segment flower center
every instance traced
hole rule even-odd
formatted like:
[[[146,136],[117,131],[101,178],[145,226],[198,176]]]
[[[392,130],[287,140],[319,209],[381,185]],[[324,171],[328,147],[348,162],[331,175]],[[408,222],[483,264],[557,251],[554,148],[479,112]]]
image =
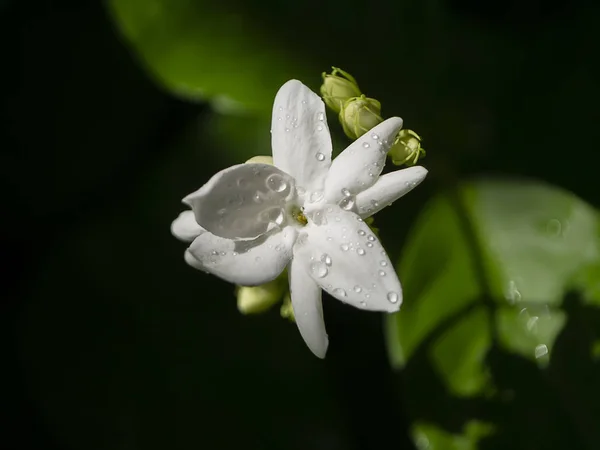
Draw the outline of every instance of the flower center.
[[[294,220],[298,223],[303,226],[307,225],[308,221],[304,213],[303,208],[296,207],[292,207],[291,214]]]

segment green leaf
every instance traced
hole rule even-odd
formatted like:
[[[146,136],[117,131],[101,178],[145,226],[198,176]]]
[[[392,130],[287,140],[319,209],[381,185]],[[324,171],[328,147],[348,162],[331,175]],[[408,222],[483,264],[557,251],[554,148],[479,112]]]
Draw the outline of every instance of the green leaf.
[[[473,420],[466,424],[463,431],[463,435],[458,435],[449,433],[429,423],[416,423],[412,429],[412,436],[419,450],[475,450],[477,441],[493,432],[493,426],[486,423]]]
[[[240,12],[234,13],[226,11],[220,2],[178,0],[110,0],[109,7],[117,26],[153,76],[168,89],[177,94],[190,99],[210,100],[222,110],[242,109],[270,116],[272,101],[278,88],[286,81],[292,78],[308,79],[307,74],[317,75],[318,70],[311,70],[306,61],[270,35],[268,27]]]
[[[446,391],[458,399],[475,398],[494,398],[498,394],[487,358],[492,347],[533,361],[544,367],[550,362],[553,344],[566,322],[567,315],[561,308],[562,299],[569,291],[578,290],[589,303],[598,298],[598,270],[600,258],[597,212],[572,194],[550,186],[530,181],[484,180],[463,185],[454,193],[443,193],[430,202],[414,225],[397,269],[403,284],[405,304],[400,312],[386,318],[387,343],[391,362],[395,368],[406,368],[417,355],[424,357]],[[434,394],[422,392],[421,398],[432,400]],[[468,446],[443,446],[429,448],[473,448]],[[407,387],[417,395],[419,385]],[[428,406],[437,408],[439,401]]]

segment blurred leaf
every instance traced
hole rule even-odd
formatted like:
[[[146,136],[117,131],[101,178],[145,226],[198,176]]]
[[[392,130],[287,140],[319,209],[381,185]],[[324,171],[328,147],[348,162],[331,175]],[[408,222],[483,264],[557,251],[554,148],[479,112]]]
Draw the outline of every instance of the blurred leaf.
[[[444,431],[434,425],[427,423],[418,423],[413,426],[412,434],[418,450],[476,450],[477,441],[493,432],[493,426],[489,424],[473,420],[466,424],[464,428],[464,435],[455,435]]]
[[[486,358],[493,344],[545,366],[549,361],[553,344],[565,323],[567,315],[558,307],[568,290],[598,287],[597,277],[591,276],[599,262],[598,217],[595,210],[571,194],[553,187],[529,181],[485,180],[463,185],[456,194],[443,194],[432,200],[415,224],[398,267],[404,287],[405,303],[401,312],[386,318],[387,337],[391,363],[397,368],[405,367],[416,354],[423,353],[447,390],[458,398],[494,395],[495,389]],[[438,430],[430,436],[424,427],[428,439],[441,439]],[[467,447],[430,447],[431,448],[472,448]]]
[[[306,73],[313,76],[319,72],[311,69],[303,57],[291,51],[270,34],[270,27],[264,25],[238,8],[227,11],[222,3],[203,0],[110,0],[109,6],[118,27],[154,77],[171,91],[186,98],[209,100],[221,111],[247,110],[270,116],[271,104],[278,87],[291,78],[305,78]]]

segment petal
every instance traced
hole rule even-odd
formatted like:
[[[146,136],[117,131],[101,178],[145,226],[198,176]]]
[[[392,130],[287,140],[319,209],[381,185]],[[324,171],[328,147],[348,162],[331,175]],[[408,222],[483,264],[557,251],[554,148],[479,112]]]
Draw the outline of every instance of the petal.
[[[423,166],[415,166],[408,168],[395,171],[382,176],[377,181],[374,185],[356,196],[356,205],[359,215],[364,218],[371,216],[392,203],[413,189],[424,180],[428,172]]]
[[[309,348],[317,357],[324,358],[328,347],[328,338],[325,327],[322,308],[321,289],[309,275],[302,263],[293,259],[290,266],[289,279],[291,298],[296,323],[302,337]]]
[[[332,163],[325,185],[325,200],[329,203],[337,203],[344,197],[342,190],[348,190],[349,194],[356,195],[374,184],[381,172],[385,163],[387,153],[397,134],[402,127],[403,121],[398,116],[386,120],[359,138],[341,153]]]
[[[200,234],[206,230],[199,226],[195,219],[193,211],[188,210],[183,212],[171,223],[171,233],[178,239],[185,242],[191,242]]]
[[[296,80],[291,80],[284,84],[277,93],[274,103],[272,121],[272,142],[273,160],[275,165],[295,178],[297,185],[309,191],[322,190],[324,181],[331,163],[332,144],[325,113],[325,106],[320,97],[300,82]]]
[[[186,262],[196,268],[211,273],[232,283],[247,286],[259,285],[275,279],[286,267],[292,256],[292,248],[298,232],[292,227],[287,227],[282,230],[266,234],[253,240],[234,240],[218,237],[207,231],[196,238],[189,248],[186,254]],[[189,261],[191,255],[196,261]]]
[[[284,207],[288,199],[295,195],[294,180],[275,166],[263,164],[241,164],[223,170],[215,175],[200,189],[184,198],[183,202],[191,206],[198,224],[215,235],[226,238],[254,238],[264,233],[275,224],[282,225],[286,217]]]
[[[358,215],[331,204],[323,210],[320,226],[312,222],[303,229],[306,233],[306,238],[298,239],[294,247],[294,260],[298,259],[321,288],[339,300],[365,310],[393,312],[398,310],[402,301],[401,286],[392,264],[378,239]]]

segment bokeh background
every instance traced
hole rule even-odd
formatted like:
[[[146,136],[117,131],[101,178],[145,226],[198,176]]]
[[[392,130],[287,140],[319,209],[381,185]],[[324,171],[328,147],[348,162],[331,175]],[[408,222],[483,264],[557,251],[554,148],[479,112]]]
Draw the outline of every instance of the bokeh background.
[[[600,445],[600,298],[598,158],[600,86],[597,63],[600,10],[594,1],[519,0],[479,2],[470,0],[293,1],[115,0],[105,2],[56,0],[0,1],[2,120],[0,172],[3,190],[2,241],[3,423],[2,448],[77,449],[477,449],[598,449]],[[430,176],[420,187],[376,217],[382,239],[398,266],[405,290],[405,316],[389,318],[352,309],[327,297],[323,300],[331,348],[324,362],[312,356],[293,324],[279,317],[278,308],[258,316],[242,316],[237,310],[233,286],[185,266],[182,257],[184,246],[170,235],[169,225],[182,208],[180,200],[220,169],[269,151],[269,112],[277,87],[294,77],[316,90],[331,64],[351,71],[366,94],[382,101],[384,116],[399,115],[424,138]],[[349,143],[332,115],[330,124],[338,150]]]

